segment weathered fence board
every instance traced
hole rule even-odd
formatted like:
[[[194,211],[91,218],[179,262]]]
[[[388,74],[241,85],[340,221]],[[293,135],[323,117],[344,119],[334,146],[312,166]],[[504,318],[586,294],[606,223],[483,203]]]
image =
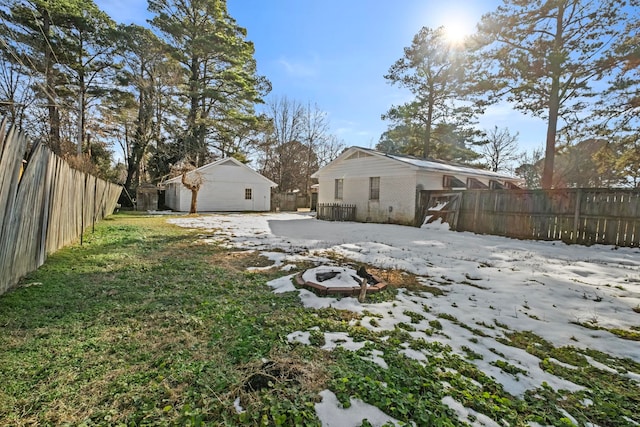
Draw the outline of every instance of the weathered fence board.
[[[22,277],[42,265],[49,254],[81,237],[84,230],[96,221],[113,212],[121,191],[121,187],[70,168],[68,164],[43,145],[35,144],[28,156],[24,171],[20,174],[27,147],[27,139],[11,130],[7,132],[4,120],[0,125],[0,294],[4,293]]]
[[[460,199],[455,216],[442,217],[449,222],[452,230],[498,235],[524,239],[555,240],[586,245],[603,244],[630,247],[640,247],[640,189],[558,189],[556,190],[468,190],[459,192]],[[447,194],[444,192],[431,192],[431,197],[437,197],[438,193]],[[455,223],[449,219],[456,217]]]
[[[356,217],[356,205],[336,204],[331,204],[319,204],[317,208],[317,219],[323,220],[334,221],[355,221]]]
[[[301,208],[309,208],[310,204],[310,199],[306,194],[294,193],[274,193],[271,198],[271,210],[273,211],[277,210],[282,211],[296,211]]]

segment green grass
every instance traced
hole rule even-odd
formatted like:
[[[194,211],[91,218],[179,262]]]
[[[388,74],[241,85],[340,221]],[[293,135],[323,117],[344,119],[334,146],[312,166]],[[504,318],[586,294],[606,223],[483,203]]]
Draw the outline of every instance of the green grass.
[[[540,366],[543,370],[587,388],[575,393],[553,390],[547,387],[542,390],[528,391],[525,397],[531,406],[545,406],[550,401],[556,401],[557,405],[572,413],[577,420],[583,423],[597,421],[596,424],[609,426],[634,425],[627,419],[636,419],[640,400],[637,384],[630,378],[623,375],[616,375],[604,370],[599,369],[589,364],[585,356],[588,356],[612,369],[624,374],[630,371],[636,374],[640,373],[640,364],[630,359],[620,359],[592,349],[579,349],[571,346],[555,347],[545,340],[529,331],[508,333],[503,343],[521,348],[541,359]],[[553,359],[574,366],[570,368],[554,362]],[[583,403],[586,398],[594,402],[588,406]]]
[[[557,348],[531,333],[507,333],[503,343],[523,348],[540,358],[543,369],[590,388],[592,392],[566,393],[545,387],[528,392],[522,400],[508,394],[499,385],[470,362],[482,357],[465,347],[466,359],[442,343],[413,338],[410,332],[425,318],[421,313],[405,312],[412,321],[389,331],[372,331],[359,324],[364,315],[331,308],[313,310],[303,308],[296,293],[274,294],[265,283],[288,272],[266,270],[247,272],[247,266],[266,264],[258,252],[241,252],[199,242],[198,232],[170,226],[165,219],[127,213],[115,215],[97,225],[94,234],[86,233],[83,246],[75,245],[53,254],[41,268],[24,279],[17,288],[0,297],[0,379],[0,425],[282,425],[319,426],[314,409],[320,391],[329,387],[346,406],[352,396],[373,404],[399,420],[424,425],[465,426],[441,400],[447,395],[500,423],[523,427],[530,421],[559,426],[566,422],[556,407],[562,407],[581,420],[603,425],[630,425],[622,416],[636,419],[633,411],[640,403],[629,379],[593,369],[586,361],[588,356],[623,373],[640,371],[637,363],[627,360],[614,360],[604,353],[567,347]],[[323,350],[325,332],[346,332],[354,340],[366,343],[360,351],[352,352],[338,348],[331,352]],[[287,342],[286,336],[293,331],[311,331],[311,345]],[[401,354],[403,347],[424,352],[428,359],[420,363]],[[379,350],[389,366],[387,370],[366,359],[372,350]],[[238,415],[232,403],[238,398],[246,411]],[[550,357],[571,364],[579,369],[562,368]],[[515,365],[500,361],[501,369],[514,372]],[[582,403],[587,396],[596,403],[584,409]],[[459,323],[454,316],[440,314],[440,318]],[[382,300],[396,294],[391,289]],[[431,327],[442,326],[432,319]]]
[[[293,294],[276,296],[264,285],[271,275],[247,273],[236,258],[229,260],[227,251],[211,245],[195,244],[194,233],[166,224],[164,218],[148,218],[129,214],[113,217],[97,226],[95,234],[86,234],[83,246],[68,247],[51,256],[44,266],[24,279],[22,284],[39,283],[43,285],[21,286],[0,298],[0,349],[0,375],[4,381],[0,393],[0,425],[84,423],[181,424],[201,420],[239,422],[231,402],[243,393],[242,388],[252,362],[265,358],[304,368],[318,363],[325,356],[310,349],[291,348],[282,337],[291,331],[306,328],[313,319]],[[301,381],[287,389],[292,400],[313,401],[317,389],[324,383],[319,373],[312,388]],[[264,397],[251,396],[246,405],[260,416],[279,417],[278,410],[272,415]]]

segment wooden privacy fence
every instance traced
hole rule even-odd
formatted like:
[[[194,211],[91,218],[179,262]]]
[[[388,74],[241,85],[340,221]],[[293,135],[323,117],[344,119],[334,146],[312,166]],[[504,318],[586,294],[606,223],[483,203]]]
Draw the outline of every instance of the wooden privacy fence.
[[[460,192],[458,198],[452,198],[450,205],[444,207],[442,216],[449,222],[452,230],[498,235],[523,239],[554,240],[586,245],[599,244],[615,245],[622,247],[640,247],[640,189],[556,189],[554,190],[469,190]]]
[[[323,220],[334,221],[355,221],[356,217],[356,205],[334,204],[318,204],[317,209],[317,219]]]
[[[277,210],[284,211],[296,211],[300,208],[309,208],[309,198],[306,194],[292,193],[274,193],[271,198],[271,210],[273,211]]]
[[[20,278],[42,265],[49,254],[81,237],[84,230],[113,211],[121,191],[121,187],[73,169],[63,160],[40,143],[32,147],[23,170],[23,161],[28,145],[25,137],[11,130],[7,132],[6,121],[0,123],[0,295],[19,282]]]

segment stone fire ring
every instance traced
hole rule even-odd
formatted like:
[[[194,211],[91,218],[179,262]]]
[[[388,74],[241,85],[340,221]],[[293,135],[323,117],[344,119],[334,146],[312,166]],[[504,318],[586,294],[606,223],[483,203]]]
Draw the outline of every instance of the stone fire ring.
[[[300,272],[295,276],[296,284],[311,291],[320,296],[336,295],[349,296],[358,296],[360,293],[360,282],[362,278],[358,276],[356,271],[348,267],[326,266],[320,266]],[[378,292],[386,288],[387,284],[375,276],[369,274],[370,278],[373,278],[376,283],[367,285],[367,294]],[[327,275],[327,272],[330,277],[333,273],[337,273],[334,277],[320,281],[317,274]]]

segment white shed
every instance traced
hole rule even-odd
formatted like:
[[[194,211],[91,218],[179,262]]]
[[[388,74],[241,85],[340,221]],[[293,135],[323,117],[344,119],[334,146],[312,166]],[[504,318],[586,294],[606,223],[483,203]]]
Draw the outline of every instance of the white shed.
[[[417,192],[427,190],[455,190],[481,188],[518,188],[519,179],[506,175],[486,170],[431,159],[427,160],[409,156],[387,154],[374,150],[358,147],[350,147],[334,160],[313,174],[312,178],[317,178],[319,183],[318,204],[343,204],[356,206],[356,221],[364,222],[393,223],[411,225],[415,223],[417,199]]]
[[[187,176],[197,173],[203,177],[203,183],[198,193],[197,208],[199,212],[216,211],[230,211],[234,212],[243,211],[269,211],[271,203],[271,188],[278,185],[234,158],[224,158],[189,172]],[[165,205],[175,211],[190,211],[191,193],[181,182],[181,176],[165,181]]]

